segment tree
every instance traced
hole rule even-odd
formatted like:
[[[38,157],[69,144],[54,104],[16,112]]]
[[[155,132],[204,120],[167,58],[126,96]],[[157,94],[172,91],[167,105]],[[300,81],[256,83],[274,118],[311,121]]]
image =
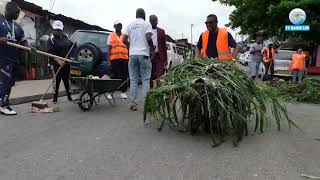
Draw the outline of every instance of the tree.
[[[212,0],[215,1],[220,1],[220,3],[231,6],[233,6],[236,8],[231,14],[229,18],[231,22],[228,25],[232,28],[240,28],[242,34],[247,34],[254,38],[258,35],[261,35],[266,38],[268,37],[275,36],[285,39],[291,37],[297,38],[301,38],[307,40],[312,40],[316,42],[320,43],[320,15],[319,10],[320,4],[320,0]],[[285,25],[290,25],[289,15],[290,11],[295,8],[300,8],[304,10],[307,15],[307,21],[303,24],[310,25],[310,32],[285,32]]]

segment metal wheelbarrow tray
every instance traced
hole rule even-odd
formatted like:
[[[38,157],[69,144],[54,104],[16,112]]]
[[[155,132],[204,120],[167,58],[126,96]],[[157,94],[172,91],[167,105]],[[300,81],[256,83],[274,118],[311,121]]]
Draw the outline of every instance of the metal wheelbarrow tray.
[[[103,80],[99,79],[92,79],[85,77],[75,77],[71,78],[82,90],[80,94],[78,99],[74,102],[78,104],[80,109],[84,111],[89,111],[92,107],[94,103],[98,104],[101,96],[104,96],[108,101],[111,105],[115,105],[115,101],[114,94],[122,85],[122,80],[120,79]],[[107,98],[107,94],[110,94],[112,98],[112,100],[111,100]]]

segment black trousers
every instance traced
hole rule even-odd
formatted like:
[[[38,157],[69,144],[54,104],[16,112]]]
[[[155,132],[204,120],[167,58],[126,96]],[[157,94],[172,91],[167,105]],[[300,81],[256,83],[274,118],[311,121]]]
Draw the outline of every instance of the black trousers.
[[[274,74],[274,62],[272,61],[268,62],[264,62],[265,68],[265,75],[268,75],[269,73],[269,69],[272,77]]]
[[[122,79],[122,83],[123,83],[127,80],[129,76],[128,69],[128,60],[124,59],[116,59],[111,61],[112,75],[112,79]],[[128,83],[124,83],[120,89],[122,93],[124,93],[126,92],[128,87]]]
[[[60,83],[62,79],[63,82],[68,96],[72,95],[71,94],[69,81],[70,73],[70,64],[65,64],[57,75],[56,78],[55,95],[58,95]],[[60,65],[56,65],[55,63],[54,68],[55,73],[57,73],[57,72],[60,67]]]

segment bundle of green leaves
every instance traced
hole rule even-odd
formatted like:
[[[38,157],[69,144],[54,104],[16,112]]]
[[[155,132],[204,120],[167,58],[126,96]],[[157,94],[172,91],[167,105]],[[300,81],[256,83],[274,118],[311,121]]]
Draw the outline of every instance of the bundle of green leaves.
[[[145,113],[144,120],[148,119],[155,121],[159,126],[160,131],[166,123],[177,130],[182,129],[194,135],[199,130],[204,130],[209,133],[214,146],[219,145],[229,137],[232,137],[235,146],[246,136],[251,132],[264,131],[267,121],[274,119],[279,130],[283,121],[287,122],[290,128],[293,123],[288,117],[286,108],[279,102],[274,93],[264,86],[256,83],[250,79],[244,71],[232,64],[224,63],[220,63],[213,61],[192,61],[189,63],[178,66],[162,77],[157,83],[157,87],[151,90],[146,99],[144,109]]]

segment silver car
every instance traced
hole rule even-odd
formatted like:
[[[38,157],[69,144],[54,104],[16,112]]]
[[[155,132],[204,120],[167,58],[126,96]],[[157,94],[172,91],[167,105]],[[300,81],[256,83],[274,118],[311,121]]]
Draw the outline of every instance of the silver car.
[[[245,53],[240,55],[239,58],[240,63],[245,66],[248,66],[250,61],[251,61],[252,56],[248,50],[246,53],[245,51]]]
[[[295,52],[296,51],[286,50],[278,50],[278,52],[275,56],[274,72],[274,76],[279,77],[284,77],[282,78],[291,77],[292,75],[290,69],[289,71],[290,64],[291,66],[292,57]],[[260,68],[260,72],[259,74],[261,75],[262,79],[264,75],[266,70],[265,71],[265,67],[263,63],[261,63]]]

